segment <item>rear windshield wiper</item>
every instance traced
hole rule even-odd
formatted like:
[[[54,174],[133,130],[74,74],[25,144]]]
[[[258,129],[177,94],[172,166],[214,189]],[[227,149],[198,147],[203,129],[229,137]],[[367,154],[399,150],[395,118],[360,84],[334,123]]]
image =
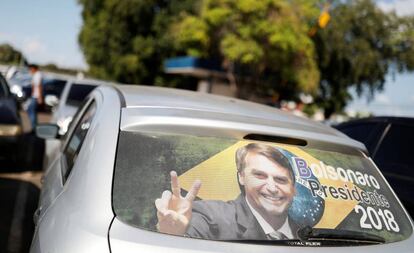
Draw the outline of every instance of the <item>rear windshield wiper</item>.
[[[303,228],[298,231],[298,235],[301,240],[306,241],[324,241],[324,244],[334,244],[357,245],[365,245],[378,244],[385,243],[385,239],[379,236],[363,232],[346,230],[328,229],[312,228],[308,226]]]

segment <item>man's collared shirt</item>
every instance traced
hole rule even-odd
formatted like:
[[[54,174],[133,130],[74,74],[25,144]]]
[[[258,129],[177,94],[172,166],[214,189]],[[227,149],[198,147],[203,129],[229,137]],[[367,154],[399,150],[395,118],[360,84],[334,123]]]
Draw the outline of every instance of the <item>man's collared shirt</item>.
[[[32,79],[32,86],[33,84],[32,91],[32,96],[33,98],[37,98],[41,97],[41,95],[39,90],[39,86],[43,85],[42,84],[42,75],[40,71],[36,71],[33,76]]]
[[[275,231],[269,223],[252,207],[249,202],[247,198],[245,198],[247,204],[253,215],[256,219],[266,235],[268,235],[273,232]],[[286,237],[287,237],[290,239],[294,239],[292,231],[290,227],[288,219],[286,219],[284,223],[280,229],[276,231],[283,233]]]

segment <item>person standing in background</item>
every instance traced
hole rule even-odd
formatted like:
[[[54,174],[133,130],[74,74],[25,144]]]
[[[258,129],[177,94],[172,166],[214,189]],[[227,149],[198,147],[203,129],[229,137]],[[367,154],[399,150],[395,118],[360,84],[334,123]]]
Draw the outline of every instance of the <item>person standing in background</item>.
[[[42,80],[42,75],[37,65],[33,64],[29,65],[30,72],[32,75],[32,80],[31,84],[32,86],[32,90],[31,94],[30,101],[27,111],[30,121],[31,121],[32,131],[34,131],[37,124],[37,109],[39,105],[43,104]]]

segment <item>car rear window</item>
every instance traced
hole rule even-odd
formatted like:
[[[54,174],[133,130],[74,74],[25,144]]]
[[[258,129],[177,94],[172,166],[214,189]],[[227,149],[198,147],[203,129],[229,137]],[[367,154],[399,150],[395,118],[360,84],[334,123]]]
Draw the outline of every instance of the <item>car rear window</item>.
[[[56,95],[59,99],[67,82],[67,80],[53,79],[47,79],[43,81],[43,93],[49,95]]]
[[[139,228],[158,232],[202,239],[262,243],[268,242],[291,246],[355,245],[396,242],[408,238],[412,232],[412,226],[408,217],[386,182],[371,160],[362,154],[359,156],[286,144],[177,134],[120,131],[115,169],[113,195],[113,206],[118,219],[128,224]]]
[[[96,88],[96,85],[77,84],[73,84],[70,89],[67,99],[67,104],[75,106],[80,106],[88,94],[95,88]]]

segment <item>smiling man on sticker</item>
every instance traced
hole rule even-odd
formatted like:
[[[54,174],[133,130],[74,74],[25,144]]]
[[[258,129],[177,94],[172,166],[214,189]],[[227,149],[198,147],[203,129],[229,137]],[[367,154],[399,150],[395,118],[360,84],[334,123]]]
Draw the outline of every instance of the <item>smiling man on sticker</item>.
[[[288,217],[288,212],[296,193],[295,186],[295,177],[291,166],[287,158],[276,148],[263,144],[251,143],[236,150],[236,160],[238,181],[242,193],[235,200],[224,202],[225,201],[206,200],[194,201],[201,186],[201,181],[196,180],[186,196],[181,196],[181,190],[176,172],[171,171],[171,191],[164,191],[161,197],[155,201],[157,212],[158,222],[157,227],[160,232],[207,239],[226,240],[244,239],[263,240],[277,240],[296,239],[299,226]]]

